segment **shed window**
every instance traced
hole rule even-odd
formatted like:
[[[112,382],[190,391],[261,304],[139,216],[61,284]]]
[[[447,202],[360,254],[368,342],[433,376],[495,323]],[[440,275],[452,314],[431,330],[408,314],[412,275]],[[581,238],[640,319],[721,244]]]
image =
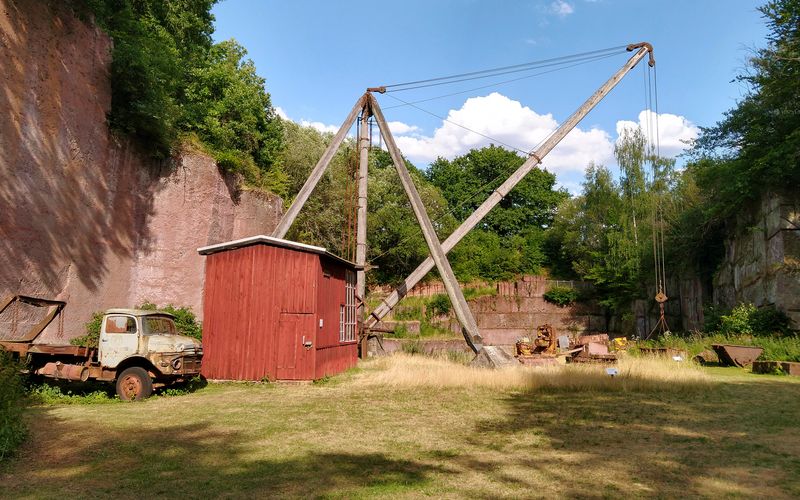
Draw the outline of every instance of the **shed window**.
[[[340,310],[340,342],[350,342],[356,340],[357,326],[357,310],[355,294],[356,282],[356,273],[350,270],[345,270],[345,304],[342,304]]]

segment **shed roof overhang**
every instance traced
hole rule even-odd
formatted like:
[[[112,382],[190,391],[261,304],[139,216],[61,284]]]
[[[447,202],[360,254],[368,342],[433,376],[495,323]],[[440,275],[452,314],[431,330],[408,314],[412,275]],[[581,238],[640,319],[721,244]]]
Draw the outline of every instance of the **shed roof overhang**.
[[[284,248],[326,256],[332,259],[355,269],[363,269],[364,266],[358,265],[329,252],[326,248],[278,238],[262,235],[253,236],[198,248],[197,250],[199,254],[204,255],[260,244]]]

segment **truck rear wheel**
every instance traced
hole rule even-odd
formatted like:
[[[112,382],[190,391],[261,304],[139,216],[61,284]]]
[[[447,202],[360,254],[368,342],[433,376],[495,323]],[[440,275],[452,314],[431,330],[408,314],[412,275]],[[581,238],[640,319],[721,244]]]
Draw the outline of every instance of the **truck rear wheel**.
[[[116,386],[116,391],[121,400],[127,401],[144,399],[150,396],[153,391],[153,385],[152,380],[146,370],[140,367],[131,367],[124,370],[117,379]]]

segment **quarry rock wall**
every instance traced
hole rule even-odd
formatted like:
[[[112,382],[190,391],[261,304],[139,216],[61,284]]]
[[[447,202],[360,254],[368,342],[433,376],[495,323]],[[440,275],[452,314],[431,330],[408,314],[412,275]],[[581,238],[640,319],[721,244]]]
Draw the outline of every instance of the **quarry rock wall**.
[[[759,306],[772,305],[788,314],[793,320],[796,327],[800,327],[800,195],[794,193],[766,195],[757,210],[750,214],[742,214],[739,226],[748,228],[725,242],[725,257],[714,279],[714,303],[728,308],[744,302]]]
[[[75,17],[69,8],[58,2],[0,0],[0,137],[0,295],[23,294],[66,300],[63,325],[52,325],[40,341],[61,342],[83,334],[83,326],[93,312],[111,307],[131,307],[146,300],[159,304],[188,305],[200,316],[205,263],[196,251],[197,247],[256,234],[270,234],[280,215],[283,203],[278,197],[237,189],[235,181],[221,174],[213,160],[204,154],[188,152],[170,161],[153,161],[145,150],[111,134],[106,117],[111,107],[110,69],[112,41],[98,28]],[[22,311],[15,328],[22,327],[31,311]],[[8,324],[0,325],[0,336],[8,336]]]

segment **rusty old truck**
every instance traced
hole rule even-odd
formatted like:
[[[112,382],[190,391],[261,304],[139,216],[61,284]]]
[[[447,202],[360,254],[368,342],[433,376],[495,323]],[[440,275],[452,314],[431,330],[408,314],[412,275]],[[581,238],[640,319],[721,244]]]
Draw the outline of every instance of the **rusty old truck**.
[[[110,309],[104,312],[97,347],[65,344],[37,343],[37,339],[50,324],[63,329],[63,321],[55,321],[65,306],[65,302],[19,295],[5,298],[0,304],[0,317],[15,306],[28,306],[47,311],[20,329],[18,320],[6,318],[2,325],[11,325],[12,334],[0,337],[0,347],[15,354],[26,363],[28,373],[49,378],[73,381],[95,380],[115,383],[118,396],[123,400],[137,400],[149,397],[154,389],[199,376],[203,351],[199,340],[178,333],[172,315],[163,312],[132,309]]]

